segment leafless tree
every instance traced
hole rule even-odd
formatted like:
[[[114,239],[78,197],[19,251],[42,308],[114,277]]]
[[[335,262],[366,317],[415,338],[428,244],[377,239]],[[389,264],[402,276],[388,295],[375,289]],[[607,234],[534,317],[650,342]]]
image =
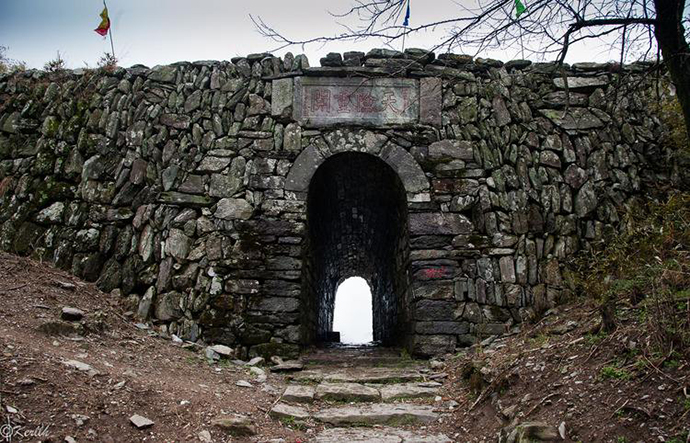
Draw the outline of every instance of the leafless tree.
[[[333,14],[336,19],[357,19],[358,26],[343,26],[342,31],[331,36],[318,36],[302,40],[291,39],[260,18],[251,17],[261,33],[276,42],[281,48],[295,45],[322,44],[334,41],[360,41],[364,39],[378,38],[386,44],[391,45],[411,34],[432,30],[443,29],[447,31],[433,49],[450,51],[471,48],[480,53],[489,49],[507,49],[519,47],[533,55],[555,58],[561,64],[575,43],[600,39],[618,44],[621,63],[635,59],[647,59],[662,58],[674,84],[684,117],[686,128],[690,132],[690,49],[686,29],[690,21],[690,10],[684,0],[525,0],[526,10],[517,18],[514,0],[472,0],[473,6],[464,6],[458,2],[452,16],[445,19],[408,27],[401,26],[409,0],[355,0],[343,14]]]

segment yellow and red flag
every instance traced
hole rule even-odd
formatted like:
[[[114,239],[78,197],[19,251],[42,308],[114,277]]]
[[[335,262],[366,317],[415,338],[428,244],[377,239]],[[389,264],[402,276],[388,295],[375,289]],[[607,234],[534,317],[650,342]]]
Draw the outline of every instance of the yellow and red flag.
[[[109,19],[107,7],[105,7],[100,15],[102,19],[102,20],[99,26],[95,30],[95,32],[102,36],[106,36],[107,35],[110,28],[110,19]]]

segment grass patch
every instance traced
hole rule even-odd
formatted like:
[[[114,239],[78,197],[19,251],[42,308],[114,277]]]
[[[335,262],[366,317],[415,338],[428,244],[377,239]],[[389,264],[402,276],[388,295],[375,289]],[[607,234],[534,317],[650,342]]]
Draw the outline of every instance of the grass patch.
[[[529,343],[530,347],[535,347],[533,348],[541,347],[548,343],[549,339],[549,338],[546,334],[542,333],[539,334],[529,339]]]
[[[616,329],[622,322],[630,320],[640,322],[649,338],[649,346],[641,351],[648,355],[668,356],[675,350],[679,356],[670,360],[690,359],[690,262],[690,193],[675,192],[667,196],[664,201],[649,200],[639,200],[630,204],[619,215],[621,222],[618,234],[613,233],[586,251],[582,251],[570,263],[571,274],[576,289],[599,302],[602,319],[601,331],[609,333]],[[603,336],[596,334],[586,338],[592,344],[598,343]],[[622,306],[625,306],[626,318],[621,317]]]
[[[630,373],[624,369],[615,366],[609,365],[601,368],[600,374],[600,378],[605,379],[626,380],[630,378]]]
[[[294,417],[281,417],[280,420],[281,423],[286,426],[299,431],[303,431],[307,429],[307,425],[303,421],[299,420]]]

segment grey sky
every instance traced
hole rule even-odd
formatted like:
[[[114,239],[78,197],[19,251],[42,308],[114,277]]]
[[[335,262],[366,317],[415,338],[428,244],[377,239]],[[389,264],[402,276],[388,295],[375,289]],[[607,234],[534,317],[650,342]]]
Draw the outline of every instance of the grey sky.
[[[367,343],[373,340],[372,305],[372,298],[370,288],[365,280],[359,277],[353,277],[344,281],[338,288],[336,295],[333,330],[341,333],[341,342],[358,344]]]
[[[342,30],[335,19],[326,11],[345,12],[353,0],[253,0],[110,0],[109,6],[113,27],[116,54],[124,67],[139,63],[151,66],[185,60],[228,60],[234,56],[273,50],[277,45],[258,34],[249,18],[249,14],[261,17],[279,31],[296,39],[333,34]],[[0,0],[0,45],[9,46],[9,57],[27,62],[30,67],[42,67],[45,62],[54,58],[59,50],[70,68],[83,67],[85,62],[94,67],[102,52],[110,50],[109,43],[92,31],[99,25],[102,2],[95,0]],[[459,6],[475,0],[412,0],[411,25],[450,17]],[[319,45],[289,48],[292,53],[306,53],[312,65],[318,66],[318,60],[328,52],[363,51],[383,45],[373,40],[364,42],[336,42],[324,47]],[[580,47],[572,50],[569,61],[605,61],[617,57],[600,49]],[[413,36],[407,40],[407,47],[431,48],[444,34],[444,29]],[[506,60],[519,58],[519,54],[498,51],[479,55]],[[288,49],[273,52],[281,57]]]

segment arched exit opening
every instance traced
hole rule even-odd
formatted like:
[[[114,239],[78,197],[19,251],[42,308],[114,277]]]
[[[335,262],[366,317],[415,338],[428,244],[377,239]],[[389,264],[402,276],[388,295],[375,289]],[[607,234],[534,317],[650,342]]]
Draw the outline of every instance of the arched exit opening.
[[[405,301],[408,285],[407,275],[409,252],[407,207],[405,189],[397,174],[386,162],[372,155],[355,152],[347,152],[331,156],[318,167],[309,184],[307,200],[307,221],[308,233],[305,245],[303,292],[303,336],[307,342],[332,341],[336,289],[345,279],[355,276],[363,277],[371,287],[373,339],[385,345],[399,344],[404,340],[407,315]]]
[[[339,284],[336,290],[334,309],[333,330],[340,334],[340,342],[347,344],[367,344],[373,341],[372,295],[371,290],[366,280],[360,277],[350,277]]]

